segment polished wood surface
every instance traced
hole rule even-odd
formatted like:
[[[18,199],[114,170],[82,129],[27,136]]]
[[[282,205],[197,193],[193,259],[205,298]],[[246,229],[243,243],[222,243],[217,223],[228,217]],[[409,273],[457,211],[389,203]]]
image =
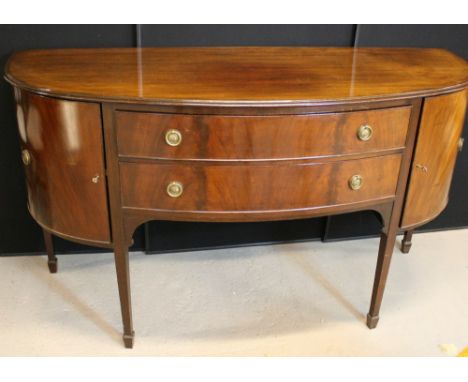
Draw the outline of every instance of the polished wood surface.
[[[192,160],[201,159],[244,160],[249,159],[300,158],[357,153],[367,153],[377,151],[396,149],[404,147],[411,108],[406,107],[338,113],[283,116],[235,116],[213,115],[181,115],[154,113],[116,112],[117,142],[120,156]],[[165,141],[166,133],[176,129],[182,137],[178,146],[172,146]],[[372,134],[368,140],[359,140],[358,131],[363,126],[370,126]]]
[[[107,204],[106,186],[99,104],[68,101],[49,98],[36,95],[16,89],[15,94],[17,106],[18,127],[22,153],[29,156],[30,163],[24,166],[28,193],[28,206],[31,214],[44,228],[62,236],[86,240],[90,243],[110,243],[110,234]],[[94,184],[93,179],[98,175],[98,182]]]
[[[291,210],[290,214],[294,216],[294,210],[299,210],[316,207],[357,202],[388,197],[395,195],[400,159],[400,155],[391,155],[364,159],[335,162],[326,164],[308,163],[281,163],[238,165],[170,164],[120,163],[120,175],[122,191],[122,202],[124,207],[161,210],[202,212],[261,211]],[[172,197],[167,194],[166,187],[173,181],[181,182],[184,189],[180,197]],[[352,191],[347,181],[355,174],[362,176],[363,182],[361,189]]]
[[[371,99],[405,98],[451,91],[466,86],[468,79],[467,63],[448,51],[437,49],[397,48],[251,47],[219,47],[199,48],[149,48],[75,49],[43,50],[19,52],[13,55],[7,64],[6,79],[16,86],[49,95],[90,100],[161,104],[249,105],[313,103],[338,103]]]
[[[452,94],[425,99],[416,149],[412,165],[412,170],[403,218],[401,225],[404,230],[423,224],[435,218],[447,205],[453,171],[458,151],[458,143],[462,132],[467,100],[467,91],[463,91]]]
[[[11,57],[6,70],[6,79],[14,85],[22,152],[28,187],[30,213],[44,229],[49,260],[55,260],[50,233],[72,240],[113,248],[120,299],[125,347],[132,347],[134,338],[131,304],[129,257],[128,249],[137,226],[153,219],[199,221],[256,221],[299,218],[366,210],[376,210],[383,224],[367,326],[373,329],[377,324],[397,233],[402,227],[409,231],[404,240],[408,244],[413,227],[434,218],[446,204],[466,106],[467,66],[465,61],[444,50],[432,49],[238,47],[220,48],[78,49],[20,52]],[[177,130],[182,140],[180,144],[169,145],[165,134],[170,130]],[[372,127],[370,140],[360,140],[356,132],[364,124]],[[184,188],[180,196],[167,194],[170,182],[177,182]],[[352,191],[349,181],[356,174],[362,178],[362,187]]]

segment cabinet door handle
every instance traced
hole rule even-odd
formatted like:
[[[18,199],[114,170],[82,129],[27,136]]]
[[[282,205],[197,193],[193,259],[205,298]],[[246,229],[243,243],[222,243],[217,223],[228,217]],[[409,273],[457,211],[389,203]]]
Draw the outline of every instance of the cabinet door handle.
[[[30,153],[27,149],[23,149],[21,155],[22,161],[25,166],[28,166],[31,162],[31,157]]]

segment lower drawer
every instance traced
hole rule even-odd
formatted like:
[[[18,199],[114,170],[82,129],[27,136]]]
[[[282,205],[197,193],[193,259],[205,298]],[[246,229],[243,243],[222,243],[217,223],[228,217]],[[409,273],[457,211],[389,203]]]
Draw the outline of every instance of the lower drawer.
[[[145,163],[120,163],[120,169],[123,206],[145,209],[181,211],[267,211],[292,210],[352,203],[394,196],[398,178],[401,156],[396,154],[356,160],[322,163],[290,163],[280,162],[240,164],[223,163],[213,164],[175,164],[171,162]],[[353,178],[355,183],[349,182]]]

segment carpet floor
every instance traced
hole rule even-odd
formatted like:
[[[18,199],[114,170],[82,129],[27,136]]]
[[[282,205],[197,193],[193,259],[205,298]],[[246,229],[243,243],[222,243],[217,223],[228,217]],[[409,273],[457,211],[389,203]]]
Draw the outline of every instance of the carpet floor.
[[[364,322],[369,305],[378,247],[378,239],[353,240],[329,243],[311,242],[147,256],[142,253],[131,253],[130,258],[134,324],[136,333],[134,350],[125,349],[121,341],[121,320],[114,265],[112,254],[59,255],[59,272],[49,275],[44,256],[0,257],[0,326],[2,333],[0,352],[1,356],[92,355],[136,356],[141,355],[164,356],[436,356],[456,354],[468,345],[468,230],[414,234],[411,254],[405,255],[395,248],[378,327],[369,331]]]

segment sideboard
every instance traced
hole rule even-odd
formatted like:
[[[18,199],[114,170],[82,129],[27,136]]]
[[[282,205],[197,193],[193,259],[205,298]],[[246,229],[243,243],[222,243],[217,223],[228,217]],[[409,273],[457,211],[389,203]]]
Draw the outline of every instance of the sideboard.
[[[396,48],[214,47],[210,48],[142,48],[34,50],[15,53],[7,63],[5,79],[13,85],[22,158],[26,178],[29,213],[43,229],[50,272],[58,271],[51,235],[90,245],[113,249],[123,322],[123,339],[126,347],[132,348],[134,339],[131,306],[128,248],[136,227],[150,220],[237,222],[296,219],[366,210],[375,211],[381,220],[382,230],[367,326],[376,327],[397,233],[404,231],[402,250],[408,253],[413,229],[433,219],[446,207],[457,152],[463,144],[461,136],[467,100],[468,71],[466,62],[448,51],[437,49]]]

